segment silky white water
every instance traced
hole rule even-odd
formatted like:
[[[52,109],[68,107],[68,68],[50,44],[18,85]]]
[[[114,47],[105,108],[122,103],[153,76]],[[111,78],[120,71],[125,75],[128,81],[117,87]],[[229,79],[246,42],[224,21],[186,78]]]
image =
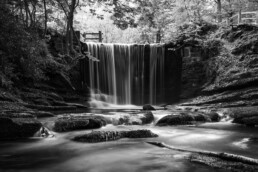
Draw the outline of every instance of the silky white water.
[[[89,73],[90,81],[89,86],[91,90],[91,99],[96,107],[98,101],[102,107],[104,101],[108,105],[140,105],[148,103],[155,104],[162,103],[162,99],[164,95],[163,85],[164,87],[164,64],[165,50],[162,45],[144,45],[122,44],[109,44],[91,43],[87,43],[88,49],[91,55],[98,59],[100,61],[89,60]]]

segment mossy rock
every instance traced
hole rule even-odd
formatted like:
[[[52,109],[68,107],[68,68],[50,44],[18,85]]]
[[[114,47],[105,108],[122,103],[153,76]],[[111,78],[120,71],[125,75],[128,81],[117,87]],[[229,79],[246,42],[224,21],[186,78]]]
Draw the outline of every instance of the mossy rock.
[[[195,121],[198,122],[211,122],[211,120],[207,115],[201,114],[197,114],[193,115]]]
[[[147,110],[154,111],[156,110],[154,107],[149,104],[147,104],[143,106],[143,110]]]
[[[144,125],[145,124],[149,124],[153,122],[154,120],[154,116],[152,112],[147,112],[143,115],[145,116],[141,118],[142,124]]]
[[[162,118],[158,121],[156,125],[158,126],[175,125],[188,125],[193,124],[193,123],[195,120],[193,116],[192,115],[184,114],[181,114],[177,115],[169,115]]]
[[[62,116],[64,117],[59,117],[55,122],[54,126],[54,130],[58,132],[63,132],[76,130],[91,129],[96,129],[106,125],[107,122],[106,121],[104,117],[98,116]]]
[[[222,119],[221,118],[219,114],[215,112],[213,112],[205,114],[210,118],[212,122],[218,122]]]
[[[73,139],[74,141],[91,143],[102,142],[118,140],[122,138],[146,138],[159,137],[157,136],[159,135],[155,134],[149,130],[134,130],[130,131],[94,131],[90,133],[77,136]]]
[[[254,126],[258,125],[258,116],[255,116],[251,117],[246,117],[240,118],[236,118],[231,122],[244,125],[251,127],[256,127]]]

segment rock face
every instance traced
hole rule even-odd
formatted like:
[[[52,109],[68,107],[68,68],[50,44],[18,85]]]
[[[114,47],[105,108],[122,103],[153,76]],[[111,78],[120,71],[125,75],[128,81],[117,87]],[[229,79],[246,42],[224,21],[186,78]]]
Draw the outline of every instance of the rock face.
[[[257,60],[258,42],[257,38],[258,34],[258,27],[246,24],[242,24],[230,29],[221,30],[221,32],[217,32],[215,37],[219,38],[214,43],[214,31],[211,38],[208,34],[205,37],[206,46],[202,47],[206,55],[208,55],[205,61],[201,61],[201,66],[197,63],[193,63],[189,65],[183,63],[182,78],[182,91],[181,98],[190,98],[195,92],[194,88],[197,87],[202,94],[198,97],[193,99],[188,105],[210,105],[220,107],[228,107],[251,106],[258,105],[258,91],[257,87],[258,83],[258,65]],[[214,47],[216,51],[213,51]]]
[[[156,109],[154,107],[148,104],[147,104],[143,106],[143,110],[149,110],[152,111],[150,110],[155,111]]]
[[[0,120],[0,139],[7,139],[24,138],[31,137],[38,131],[39,131],[42,125],[39,121],[33,118],[11,118],[1,117]]]
[[[104,117],[98,116],[61,116],[63,117],[59,117],[55,122],[54,126],[54,130],[58,132],[63,132],[76,130],[89,129],[96,129],[106,125],[106,121]]]
[[[123,138],[146,138],[157,137],[159,136],[153,133],[149,130],[134,130],[132,131],[94,131],[88,134],[77,136],[73,139],[74,141],[83,142],[93,143],[100,142],[110,141],[117,140]]]

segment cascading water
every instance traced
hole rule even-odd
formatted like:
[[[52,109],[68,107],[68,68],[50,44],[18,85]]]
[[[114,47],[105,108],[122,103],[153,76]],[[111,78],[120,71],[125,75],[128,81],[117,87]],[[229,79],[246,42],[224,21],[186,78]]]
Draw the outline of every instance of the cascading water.
[[[103,101],[112,104],[120,104],[118,105],[132,104],[139,105],[147,103],[155,104],[162,103],[164,94],[163,92],[164,82],[164,64],[165,48],[161,45],[150,45],[116,44],[87,43],[88,50],[91,54],[93,56],[100,60],[98,62],[89,60],[89,71],[91,94],[91,98],[94,100]]]

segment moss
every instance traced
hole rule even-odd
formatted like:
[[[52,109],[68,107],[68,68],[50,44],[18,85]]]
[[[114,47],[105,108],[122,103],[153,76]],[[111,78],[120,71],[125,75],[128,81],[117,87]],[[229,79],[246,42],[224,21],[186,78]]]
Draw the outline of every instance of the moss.
[[[155,134],[149,130],[133,130],[131,131],[94,131],[90,133],[82,135],[76,136],[73,140],[75,141],[92,143],[99,142],[112,141],[117,140],[123,138],[148,138],[157,137],[159,136]]]
[[[68,116],[63,116],[65,117],[59,117],[55,122],[54,126],[54,130],[58,132],[62,132],[69,131],[87,129],[96,129],[106,125],[106,121],[103,117],[97,116],[77,116],[72,117]]]
[[[194,117],[191,115],[186,114],[182,114],[180,115],[169,115],[162,118],[158,121],[156,125],[160,126],[169,125],[188,125],[193,123],[194,121]]]

